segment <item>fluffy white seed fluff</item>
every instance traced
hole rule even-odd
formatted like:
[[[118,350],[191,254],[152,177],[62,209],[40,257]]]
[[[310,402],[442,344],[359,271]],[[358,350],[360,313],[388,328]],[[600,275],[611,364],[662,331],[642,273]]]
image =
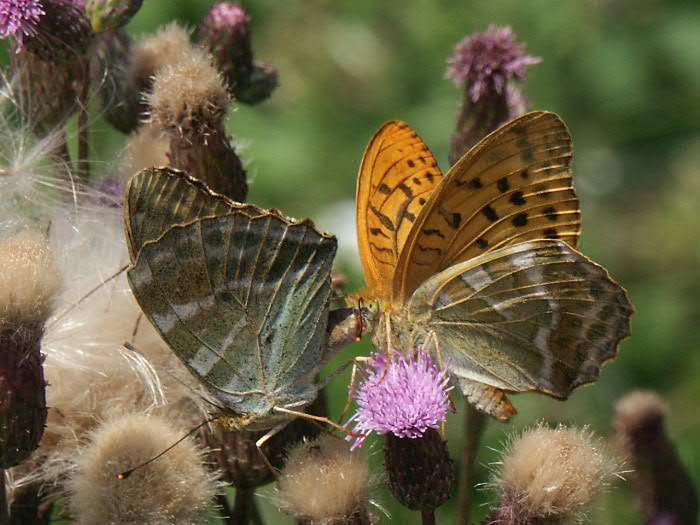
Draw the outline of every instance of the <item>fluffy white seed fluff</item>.
[[[0,242],[0,322],[17,321],[29,323],[43,322],[48,316],[55,297],[61,286],[60,275],[51,250],[43,236],[37,233],[26,231]]]
[[[217,488],[217,483],[204,464],[201,450],[190,440],[184,441],[153,462],[135,471],[126,479],[118,479],[117,475],[156,455],[182,436],[183,429],[173,427],[164,420],[140,414],[128,414],[104,423],[93,433],[89,444],[76,460],[77,465],[67,484],[69,513],[82,525],[124,524],[128,523],[152,525],[191,525],[206,523]]]
[[[583,518],[590,505],[606,486],[615,468],[615,464],[604,451],[588,430],[560,427],[552,429],[541,426],[525,432],[510,443],[495,474],[495,484],[502,493],[501,510],[510,515],[516,515],[526,519],[530,518],[577,521]],[[504,505],[511,508],[503,509]]]
[[[349,446],[345,441],[326,435],[314,441],[302,443],[290,450],[285,468],[278,486],[277,503],[283,511],[293,514],[298,518],[321,524],[328,523],[351,515],[367,505],[370,486],[370,477],[368,465],[357,451],[351,452]]]

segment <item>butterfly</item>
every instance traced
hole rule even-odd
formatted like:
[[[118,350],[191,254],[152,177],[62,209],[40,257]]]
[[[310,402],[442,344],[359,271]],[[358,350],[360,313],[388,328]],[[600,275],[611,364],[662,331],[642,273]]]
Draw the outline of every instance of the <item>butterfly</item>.
[[[127,275],[132,291],[144,314],[187,368],[223,405],[222,425],[227,429],[257,431],[281,428],[315,399],[322,384],[316,381],[317,372],[332,356],[326,343],[331,288],[330,273],[337,246],[335,237],[317,230],[311,221],[290,219],[275,210],[264,210],[254,205],[237,203],[213,192],[203,183],[180,172],[165,167],[142,170],[132,177],[126,189],[124,209],[125,231],[131,262]]]
[[[514,119],[481,140],[443,176],[431,151],[407,124],[397,121],[386,122],[372,137],[363,156],[357,184],[356,208],[358,243],[367,289],[362,294],[367,327],[377,348],[397,348],[408,351],[419,347],[436,355],[467,400],[479,410],[505,422],[517,412],[505,393],[536,391],[564,400],[577,387],[597,380],[600,365],[617,357],[619,342],[628,335],[633,308],[624,289],[602,268],[576,250],[580,232],[580,206],[572,184],[570,135],[561,119],[553,113],[536,111]]]

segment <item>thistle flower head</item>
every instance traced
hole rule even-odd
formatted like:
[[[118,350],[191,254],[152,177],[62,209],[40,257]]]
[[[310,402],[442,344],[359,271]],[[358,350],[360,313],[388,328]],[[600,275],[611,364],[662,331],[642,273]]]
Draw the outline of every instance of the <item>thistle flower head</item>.
[[[509,80],[523,80],[528,67],[540,62],[539,58],[526,55],[524,44],[516,42],[512,29],[508,26],[502,27],[490,26],[487,31],[475,34],[465,39],[456,46],[453,55],[448,61],[447,77],[452,79],[458,87],[467,89],[470,100],[476,102],[485,95],[503,95]]]
[[[17,51],[21,50],[25,38],[35,35],[37,31],[36,26],[39,20],[45,13],[40,0],[0,0],[0,38],[4,39],[10,36],[14,37],[17,42]]]
[[[395,351],[389,356],[379,353],[373,355],[369,364],[362,372],[363,378],[357,386],[351,389],[350,396],[357,400],[358,410],[349,421],[355,421],[354,431],[364,434],[354,442],[353,448],[361,445],[367,435],[373,431],[379,434],[391,433],[402,438],[419,438],[428,428],[437,428],[439,422],[445,420],[449,404],[448,393],[448,378],[444,371],[435,365],[428,354],[419,351],[407,357]]]
[[[181,525],[205,523],[210,512],[213,498],[218,490],[216,479],[204,465],[202,451],[190,440],[181,443],[157,460],[137,470],[127,479],[119,480],[117,474],[151,458],[163,450],[164,444],[175,442],[182,434],[182,429],[175,428],[166,420],[137,413],[130,413],[106,421],[92,434],[90,443],[75,460],[76,472],[68,482],[68,506],[73,516],[82,524],[123,523],[169,523]]]

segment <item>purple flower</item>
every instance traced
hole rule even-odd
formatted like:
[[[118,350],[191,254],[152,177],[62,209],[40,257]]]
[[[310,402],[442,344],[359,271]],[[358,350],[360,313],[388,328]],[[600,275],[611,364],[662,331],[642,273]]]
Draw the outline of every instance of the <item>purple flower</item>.
[[[219,28],[225,30],[230,30],[239,27],[245,30],[250,18],[239,4],[231,2],[225,1],[217,4],[212,7],[209,13],[208,25],[214,28]]]
[[[17,51],[21,50],[25,38],[34,36],[37,32],[36,25],[41,17],[45,14],[41,0],[0,0],[0,38],[4,39],[12,35],[18,42]]]
[[[454,53],[448,61],[447,77],[453,79],[458,87],[467,89],[470,100],[475,103],[485,95],[503,95],[509,80],[523,80],[528,67],[541,61],[539,58],[530,56],[525,53],[524,44],[516,42],[512,28],[491,26],[483,33],[477,33],[465,39],[455,47]]]
[[[356,387],[351,387],[350,395],[357,401],[358,409],[348,422],[355,421],[354,431],[362,434],[355,442],[352,448],[359,447],[370,432],[385,434],[390,432],[401,438],[419,438],[428,428],[437,428],[439,423],[445,420],[449,405],[448,390],[448,378],[445,372],[435,365],[427,353],[419,351],[407,357],[395,350],[390,357],[381,353],[373,354],[367,367],[361,370],[362,378]]]

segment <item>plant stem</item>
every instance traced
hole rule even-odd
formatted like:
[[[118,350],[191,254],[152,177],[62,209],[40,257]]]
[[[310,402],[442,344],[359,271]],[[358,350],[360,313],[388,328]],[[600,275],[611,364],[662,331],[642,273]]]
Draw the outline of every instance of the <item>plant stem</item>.
[[[435,510],[433,509],[425,509],[421,511],[422,523],[424,525],[435,525]]]
[[[470,515],[474,482],[474,467],[479,448],[480,438],[486,421],[485,416],[468,404],[465,416],[464,423],[465,435],[463,452],[462,457],[462,472],[458,500],[458,508],[457,525],[469,525],[470,521]]]
[[[90,174],[89,149],[89,124],[88,103],[90,83],[90,62],[86,60],[84,65],[81,89],[79,96],[78,135],[78,174],[81,180],[85,183],[89,182]]]
[[[254,497],[254,493],[252,489],[236,488],[234,507],[233,508],[229,515],[228,523],[232,525],[246,525],[252,521],[256,522],[260,521],[256,504]]]

